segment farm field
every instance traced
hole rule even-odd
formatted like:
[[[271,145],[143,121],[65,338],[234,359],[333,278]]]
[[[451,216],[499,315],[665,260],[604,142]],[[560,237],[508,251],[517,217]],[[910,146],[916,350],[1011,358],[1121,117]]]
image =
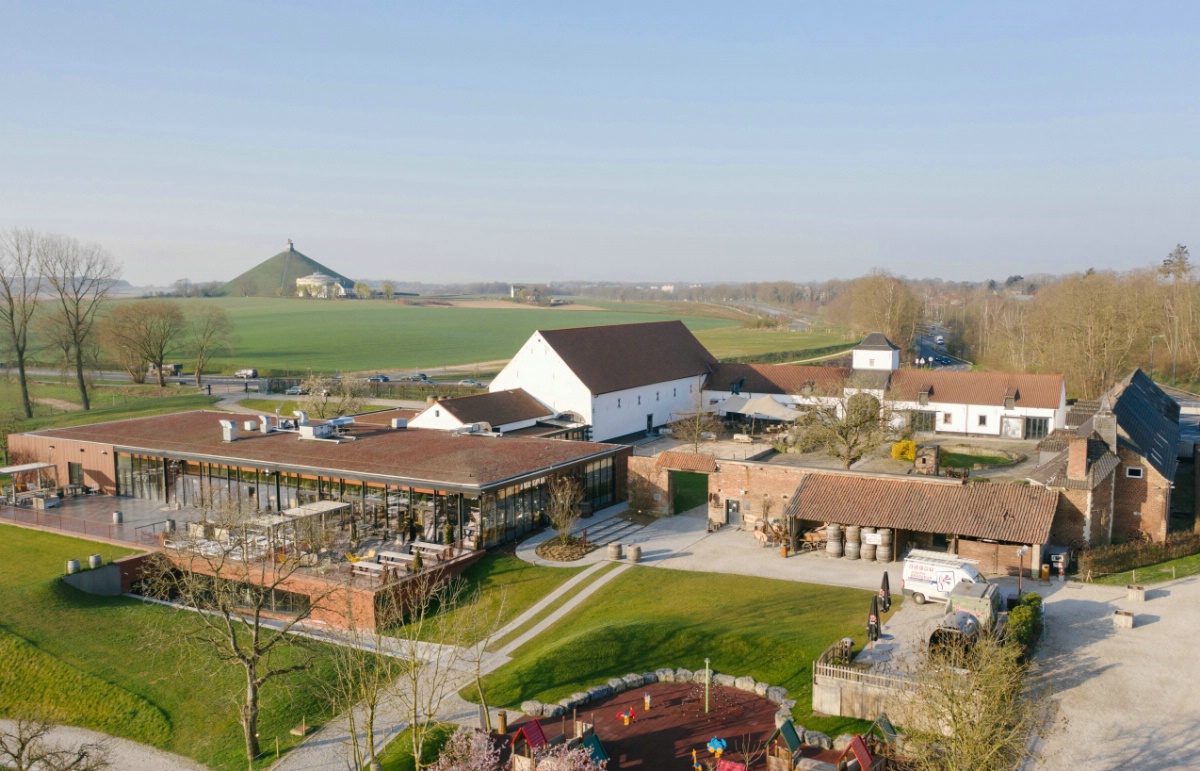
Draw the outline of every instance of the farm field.
[[[740,325],[699,330],[695,336],[716,356],[721,359],[784,351],[796,351],[815,350],[838,345],[848,346],[857,341],[856,337],[840,331],[821,331],[799,332],[776,329],[748,329]]]
[[[313,301],[267,298],[226,298],[181,300],[185,308],[198,303],[218,304],[232,315],[238,337],[235,355],[214,359],[210,369],[231,372],[240,367],[253,366],[263,375],[306,374],[309,370],[327,372],[403,371],[510,358],[535,329],[573,327],[681,318],[693,331],[729,325],[730,320],[673,314],[653,306],[633,312],[620,312],[530,308],[497,309],[407,305],[380,301],[360,302]],[[188,361],[187,351],[178,353],[173,360]]]
[[[214,666],[211,660],[179,644],[183,620],[171,610],[123,597],[97,597],[79,592],[59,580],[65,560],[100,552],[107,561],[132,552],[118,547],[0,524],[0,644],[0,653],[18,653],[22,666],[4,666],[0,672],[0,693],[24,695],[22,699],[0,698],[0,717],[14,717],[18,710],[40,712],[52,720],[101,730],[188,756],[217,770],[247,768],[234,700],[240,695],[238,672]],[[297,741],[288,731],[305,717],[311,725],[327,719],[328,711],[313,678],[331,675],[322,669],[286,678],[263,692],[262,744],[273,749],[276,735],[285,750]],[[275,760],[273,750],[255,766],[263,769]],[[300,642],[304,649],[316,643]]]
[[[711,657],[714,670],[784,686],[798,703],[793,713],[804,726],[833,735],[865,727],[856,720],[811,715],[812,660],[837,639],[853,636],[858,646],[864,643],[864,614],[872,593],[866,591],[733,575],[696,573],[638,566],[617,577],[548,630],[518,650],[512,661],[483,680],[491,704],[512,706],[530,698],[550,702],[629,672],[647,672],[662,667],[702,668],[705,657]],[[470,687],[459,694],[472,700]]]

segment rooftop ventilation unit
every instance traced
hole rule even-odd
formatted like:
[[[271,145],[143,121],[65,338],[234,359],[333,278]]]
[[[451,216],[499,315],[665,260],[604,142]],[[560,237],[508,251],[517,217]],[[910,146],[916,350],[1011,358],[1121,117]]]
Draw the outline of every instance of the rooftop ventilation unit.
[[[247,420],[243,422],[243,428],[248,432],[253,432],[258,429],[258,422],[255,420]]]
[[[308,416],[306,411],[295,411],[297,426],[303,426],[308,425]]]
[[[222,428],[223,436],[223,440],[226,442],[232,442],[238,440],[238,430],[236,421],[230,420],[220,420],[219,422]]]
[[[262,434],[268,434],[275,430],[275,427],[270,424],[269,416],[265,415],[258,415],[259,429]]]

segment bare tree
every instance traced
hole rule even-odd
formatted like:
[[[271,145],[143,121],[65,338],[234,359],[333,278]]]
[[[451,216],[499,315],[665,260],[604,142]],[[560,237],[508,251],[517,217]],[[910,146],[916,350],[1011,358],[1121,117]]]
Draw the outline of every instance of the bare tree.
[[[0,322],[3,326],[4,344],[12,353],[17,366],[22,408],[26,418],[32,417],[32,406],[26,374],[26,359],[29,343],[29,334],[41,291],[41,278],[37,260],[39,235],[31,230],[14,228],[0,235]]]
[[[436,571],[424,571],[409,579],[404,586],[404,622],[395,632],[395,651],[409,663],[396,683],[396,699],[409,728],[416,771],[422,769],[421,752],[446,698],[464,684],[460,666],[468,641],[463,625],[456,623],[456,614],[450,611],[464,604],[466,596],[466,583],[459,579],[441,582]]]
[[[348,628],[331,634],[335,646],[330,655],[334,677],[323,681],[335,711],[344,714],[348,731],[346,763],[352,771],[368,769],[374,756],[374,738],[379,711],[390,693],[394,682],[410,666],[407,662],[384,653],[389,641],[383,631],[396,620],[395,595],[382,595],[376,609],[377,618],[372,625],[360,625],[356,619],[351,594],[345,594]]]
[[[971,646],[950,645],[924,661],[914,674],[920,685],[900,715],[900,723],[909,733],[906,752],[910,757],[910,767],[922,771],[1010,771],[1032,756],[1032,740],[1047,731],[1044,694],[1027,685],[1027,667],[1022,658],[1023,647],[986,636]]]
[[[41,239],[38,254],[38,267],[45,281],[53,291],[55,314],[60,320],[62,332],[70,343],[74,372],[84,411],[90,409],[85,370],[88,347],[92,342],[98,311],[121,274],[121,267],[100,245],[81,243],[72,238],[64,236],[46,236]]]
[[[181,307],[176,301],[165,299],[147,299],[120,303],[104,321],[104,337],[113,342],[119,351],[124,351],[123,359],[140,358],[141,366],[148,364],[156,374],[159,387],[165,387],[164,363],[169,353],[173,351],[183,337],[187,326]]]
[[[326,603],[335,588],[301,602],[288,602],[290,581],[300,568],[299,544],[275,539],[264,541],[252,524],[255,511],[232,503],[221,502],[210,512],[211,539],[197,528],[156,555],[153,567],[146,572],[145,591],[148,596],[176,602],[186,622],[182,638],[174,625],[174,642],[191,645],[200,653],[211,657],[217,663],[242,670],[244,691],[238,713],[243,730],[248,766],[260,755],[258,728],[261,689],[285,675],[309,669],[315,659],[311,649],[295,646],[292,631]],[[286,648],[292,648],[292,656],[279,656]]]
[[[583,498],[583,488],[579,480],[572,476],[560,475],[550,479],[547,504],[547,515],[553,527],[557,530],[559,542],[565,545],[571,542],[570,532],[580,517],[580,504]]]
[[[0,767],[10,768],[14,771],[97,771],[110,767],[107,750],[102,743],[85,743],[72,747],[61,747],[48,740],[53,727],[49,723],[19,717],[11,729],[0,728]]]
[[[355,282],[353,288],[355,295],[358,299],[370,299],[372,295],[372,291],[369,285],[364,282]]]
[[[127,337],[119,332],[119,322],[112,321],[111,317],[102,320],[98,327],[97,339],[100,348],[105,351],[108,358],[128,374],[133,384],[141,384],[145,382],[147,375],[146,361],[141,351],[131,344]],[[63,348],[69,350],[69,338],[65,338]]]
[[[191,280],[187,278],[180,278],[173,283],[175,294],[180,297],[187,298],[193,296],[195,292],[195,286]]]
[[[362,381],[351,378],[333,378],[316,376],[305,379],[300,386],[306,393],[298,402],[298,407],[306,412],[312,417],[323,419],[353,414],[361,412],[366,394],[366,386]]]
[[[705,408],[702,392],[698,389],[687,412],[679,414],[668,425],[673,435],[690,445],[695,455],[700,455],[700,444],[707,438],[706,434],[717,434],[722,430],[723,424],[719,417]]]
[[[393,299],[395,293],[394,284],[389,281],[384,281],[381,285],[381,291],[384,297],[389,300]]]
[[[895,435],[891,410],[882,405],[877,397],[865,391],[839,388],[819,397],[817,402],[797,424],[795,430],[802,446],[819,448],[840,461],[846,470]]]
[[[207,305],[193,308],[187,315],[190,343],[195,353],[194,376],[196,385],[201,387],[203,370],[218,352],[231,350],[235,339],[232,321],[226,311],[218,306]]]

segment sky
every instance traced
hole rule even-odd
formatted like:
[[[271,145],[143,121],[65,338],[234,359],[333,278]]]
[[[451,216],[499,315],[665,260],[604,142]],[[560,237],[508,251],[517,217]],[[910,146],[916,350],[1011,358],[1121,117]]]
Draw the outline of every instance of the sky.
[[[871,3],[433,2],[426,3],[0,2],[0,228],[20,226],[100,243],[125,264],[125,278],[136,284],[228,279],[295,242],[297,249],[347,276],[421,281],[674,281],[825,280],[883,268],[899,275],[964,280],[1096,269],[1126,270],[1156,264],[1179,243],[1200,243],[1200,2]]]

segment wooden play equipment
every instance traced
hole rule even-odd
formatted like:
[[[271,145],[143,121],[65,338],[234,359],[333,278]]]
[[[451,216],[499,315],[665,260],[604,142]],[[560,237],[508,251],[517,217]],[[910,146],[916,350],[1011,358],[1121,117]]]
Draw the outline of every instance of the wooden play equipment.
[[[791,720],[787,720],[768,737],[766,757],[767,771],[792,771],[796,762],[799,758],[803,742]]]

